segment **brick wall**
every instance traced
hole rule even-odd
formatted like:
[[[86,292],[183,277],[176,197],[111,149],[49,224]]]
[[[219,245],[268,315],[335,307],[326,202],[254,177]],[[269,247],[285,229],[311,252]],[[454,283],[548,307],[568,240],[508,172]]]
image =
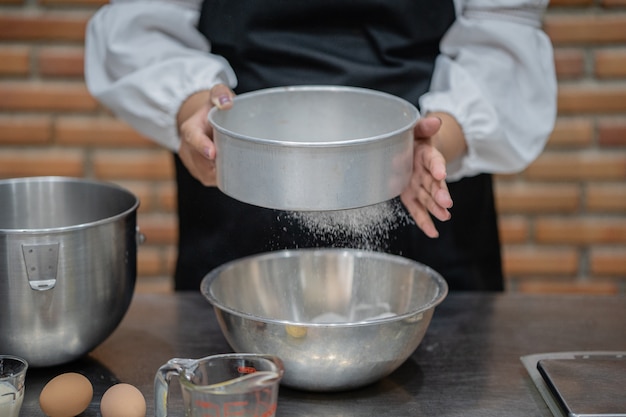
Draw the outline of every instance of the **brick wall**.
[[[498,177],[497,192],[505,259],[505,267],[510,288],[521,291],[577,291],[612,293],[626,291],[626,0],[553,0],[543,26],[554,43],[556,65],[559,82],[559,116],[555,130],[544,153],[522,175]]]
[[[508,288],[512,291],[531,292],[563,292],[626,293],[626,0],[553,0],[545,21],[545,28],[555,45],[559,85],[559,120],[547,148],[535,163],[519,175],[497,177],[497,191]],[[113,118],[89,96],[83,81],[83,41],[86,22],[95,9],[103,4],[104,0],[0,0],[0,178],[45,175],[88,177],[117,182],[140,197],[139,226],[148,239],[139,249],[139,289],[146,291],[168,291],[176,253],[175,189],[170,155]]]

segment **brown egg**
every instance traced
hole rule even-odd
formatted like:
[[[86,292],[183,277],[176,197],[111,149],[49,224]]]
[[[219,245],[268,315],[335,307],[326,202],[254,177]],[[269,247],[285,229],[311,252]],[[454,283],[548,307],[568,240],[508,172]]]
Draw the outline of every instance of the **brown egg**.
[[[84,376],[78,373],[65,373],[57,376],[52,379],[45,385],[40,394],[40,407],[45,414],[50,417],[73,417],[85,411],[89,405],[93,397],[93,387],[90,381]]]
[[[100,408],[102,417],[145,417],[146,413],[146,403],[143,394],[135,387],[129,384],[123,383],[119,383],[109,388],[104,394],[101,400]]]

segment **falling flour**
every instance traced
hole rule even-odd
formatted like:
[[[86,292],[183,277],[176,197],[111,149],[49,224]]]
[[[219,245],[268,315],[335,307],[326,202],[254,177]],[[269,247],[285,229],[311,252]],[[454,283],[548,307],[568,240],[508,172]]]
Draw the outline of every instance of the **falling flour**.
[[[413,222],[398,198],[381,203],[360,208],[331,211],[315,211],[289,212],[291,220],[298,223],[305,229],[321,241],[333,246],[345,246],[359,249],[372,250],[386,250],[390,243],[390,232],[398,227]]]

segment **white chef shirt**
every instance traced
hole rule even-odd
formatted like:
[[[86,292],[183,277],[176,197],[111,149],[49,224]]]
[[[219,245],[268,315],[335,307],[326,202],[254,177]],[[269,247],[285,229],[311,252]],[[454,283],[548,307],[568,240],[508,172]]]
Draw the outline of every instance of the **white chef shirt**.
[[[429,91],[421,97],[419,103],[422,114],[437,111],[452,114],[462,126],[469,150],[461,159],[448,162],[448,182],[483,173],[514,173],[522,170],[536,158],[543,149],[554,124],[556,116],[556,83],[552,46],[548,37],[541,29],[541,19],[549,0],[454,0],[457,18],[442,39]],[[118,117],[161,145],[176,152],[181,147],[175,118],[180,106],[188,96],[221,82],[235,88],[238,79],[226,60],[211,53],[211,43],[196,29],[202,0],[112,0],[95,13],[88,25],[85,52],[85,76],[88,90]]]

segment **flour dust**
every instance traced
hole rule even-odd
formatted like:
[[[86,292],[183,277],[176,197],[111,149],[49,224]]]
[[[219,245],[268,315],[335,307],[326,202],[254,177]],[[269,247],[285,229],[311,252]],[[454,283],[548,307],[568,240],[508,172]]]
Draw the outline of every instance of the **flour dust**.
[[[401,226],[413,223],[412,219],[403,206],[399,199],[394,199],[385,202],[360,208],[331,211],[300,211],[287,213],[291,221],[297,223],[306,231],[314,236],[317,240],[332,246],[341,246],[374,251],[383,251],[387,249],[391,241],[391,232]]]

